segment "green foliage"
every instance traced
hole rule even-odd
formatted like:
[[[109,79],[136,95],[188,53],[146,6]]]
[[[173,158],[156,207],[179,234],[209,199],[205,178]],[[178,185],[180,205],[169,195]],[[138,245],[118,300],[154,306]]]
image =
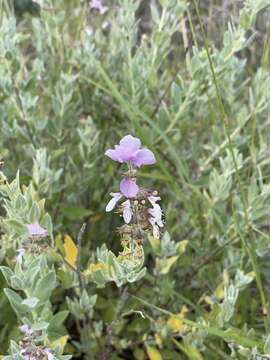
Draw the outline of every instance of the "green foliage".
[[[270,171],[269,142],[270,79],[269,66],[269,0],[245,0],[239,9],[236,2],[185,0],[139,1],[125,0],[103,1],[108,9],[103,15],[83,0],[59,0],[15,1],[0,0],[0,111],[1,115],[0,160],[6,160],[0,176],[1,226],[0,259],[0,355],[9,360],[20,359],[21,324],[26,324],[39,335],[37,345],[53,349],[54,358],[64,360],[71,356],[89,359],[214,359],[270,359],[269,255]],[[160,240],[150,236],[130,254],[126,248],[120,251],[116,228],[120,223],[115,215],[104,211],[110,192],[118,191],[119,170],[103,154],[128,133],[140,138],[143,144],[154,152],[158,163],[150,169],[139,169],[137,181],[157,190],[162,199],[166,229]],[[45,239],[30,239],[26,224],[39,223],[50,235]],[[18,255],[20,249],[31,242],[35,243],[34,252]],[[229,18],[224,12],[230,4]],[[87,224],[80,236],[82,223]]]

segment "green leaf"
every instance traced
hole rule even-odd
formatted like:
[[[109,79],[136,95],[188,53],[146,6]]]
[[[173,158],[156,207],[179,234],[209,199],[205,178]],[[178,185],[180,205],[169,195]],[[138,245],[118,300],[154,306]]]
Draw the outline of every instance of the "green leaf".
[[[23,299],[14,291],[10,289],[6,288],[5,287],[4,292],[5,294],[8,298],[12,307],[14,310],[18,315],[19,316],[25,315],[29,310],[29,308],[25,305],[23,303]]]
[[[50,271],[46,276],[41,279],[39,279],[35,287],[34,293],[33,295],[38,298],[41,302],[46,302],[50,298],[52,290],[55,288],[56,284],[56,278],[55,273],[54,271]]]
[[[185,253],[187,246],[189,242],[188,240],[183,240],[179,242],[178,245],[178,249],[177,249],[179,254],[182,255],[184,253]]]
[[[36,203],[33,203],[30,210],[29,215],[30,224],[31,223],[35,223],[39,222],[40,212],[40,211]]]
[[[50,320],[49,325],[48,331],[52,331],[56,328],[57,328],[64,322],[67,317],[69,313],[69,311],[60,311],[60,312],[53,316],[54,317]]]
[[[265,341],[264,348],[264,350],[263,348],[265,354],[269,354],[270,352],[270,335],[268,335]]]
[[[61,210],[62,214],[67,218],[71,220],[79,220],[84,218],[92,214],[92,211],[88,209],[81,207],[63,207]]]
[[[19,235],[25,235],[27,232],[26,225],[21,222],[15,219],[6,219],[8,220],[4,220],[5,224],[11,228],[12,228],[13,232]]]
[[[35,297],[30,297],[32,298],[28,298],[24,300],[23,300],[22,304],[27,306],[28,307],[32,309],[36,307],[39,302],[39,299]]]
[[[49,324],[49,323],[45,321],[41,321],[41,322],[36,323],[31,326],[31,328],[33,331],[37,331],[46,330],[48,328]]]
[[[10,278],[14,275],[13,271],[9,268],[5,266],[1,266],[0,269],[7,283],[10,284]]]
[[[194,360],[204,360],[201,354],[195,347],[190,344],[186,343],[182,344],[176,340],[174,338],[173,340],[174,344],[189,358],[187,359]]]

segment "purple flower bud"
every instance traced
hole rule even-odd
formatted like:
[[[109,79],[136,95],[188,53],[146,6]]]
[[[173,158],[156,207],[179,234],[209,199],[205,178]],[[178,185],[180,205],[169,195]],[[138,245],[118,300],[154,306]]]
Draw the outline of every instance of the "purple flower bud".
[[[32,223],[34,224],[28,224],[26,225],[29,235],[35,237],[44,237],[48,236],[48,234],[47,230],[43,228],[37,223]]]
[[[120,183],[120,190],[123,195],[127,198],[135,198],[139,191],[139,188],[137,184],[136,185],[136,181],[129,178],[123,178],[121,182]]]
[[[125,135],[120,141],[119,145],[115,145],[115,149],[110,149],[105,152],[105,155],[109,157],[113,160],[122,163],[130,163],[132,166],[137,167],[154,164],[156,161],[154,154],[150,150],[146,149],[141,149],[141,143],[140,139],[136,138],[131,135]]]

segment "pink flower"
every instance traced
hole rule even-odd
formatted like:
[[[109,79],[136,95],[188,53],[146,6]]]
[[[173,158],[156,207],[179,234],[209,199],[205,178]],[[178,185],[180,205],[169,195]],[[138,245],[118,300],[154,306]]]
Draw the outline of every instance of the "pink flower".
[[[123,178],[120,184],[120,192],[115,193],[111,193],[109,194],[113,197],[112,198],[107,205],[105,209],[107,213],[108,212],[112,211],[123,196],[128,199],[136,197],[137,194],[139,190],[139,188],[136,183],[136,181],[129,178]]]
[[[138,194],[139,188],[137,184],[136,185],[136,181],[129,178],[123,178],[120,183],[120,190],[123,195],[127,198],[134,198]]]
[[[115,145],[115,149],[110,149],[105,152],[105,155],[109,157],[113,160],[122,163],[129,163],[135,167],[139,167],[145,165],[150,165],[155,163],[156,161],[154,154],[148,149],[141,149],[141,143],[140,139],[136,138],[131,135],[125,135],[120,141],[119,145]]]
[[[94,9],[98,10],[101,15],[102,15],[106,12],[108,8],[102,4],[100,0],[91,0],[90,2],[90,6],[93,10]]]
[[[26,225],[29,235],[35,237],[44,237],[48,236],[48,234],[47,230],[43,228],[37,223],[32,223],[34,224],[28,224]]]
[[[30,327],[26,324],[24,324],[19,327],[19,328],[21,332],[27,335],[31,335],[33,332]]]

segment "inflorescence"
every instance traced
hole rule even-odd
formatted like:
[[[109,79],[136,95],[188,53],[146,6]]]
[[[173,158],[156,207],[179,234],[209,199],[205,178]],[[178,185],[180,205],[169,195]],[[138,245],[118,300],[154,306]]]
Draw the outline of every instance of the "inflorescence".
[[[125,224],[118,229],[124,243],[127,241],[134,240],[140,245],[143,241],[145,234],[151,232],[155,238],[160,238],[160,229],[164,226],[162,218],[162,210],[158,203],[161,199],[156,190],[152,190],[141,187],[137,184],[137,169],[145,165],[151,165],[156,163],[155,155],[149,149],[141,148],[141,140],[130,135],[125,135],[117,146],[113,149],[106,150],[105,154],[113,160],[118,162],[127,164],[128,170],[123,173],[123,177],[120,183],[119,192],[110,193],[112,197],[106,207],[107,212],[111,211],[116,208],[118,213],[120,213],[123,217]]]

